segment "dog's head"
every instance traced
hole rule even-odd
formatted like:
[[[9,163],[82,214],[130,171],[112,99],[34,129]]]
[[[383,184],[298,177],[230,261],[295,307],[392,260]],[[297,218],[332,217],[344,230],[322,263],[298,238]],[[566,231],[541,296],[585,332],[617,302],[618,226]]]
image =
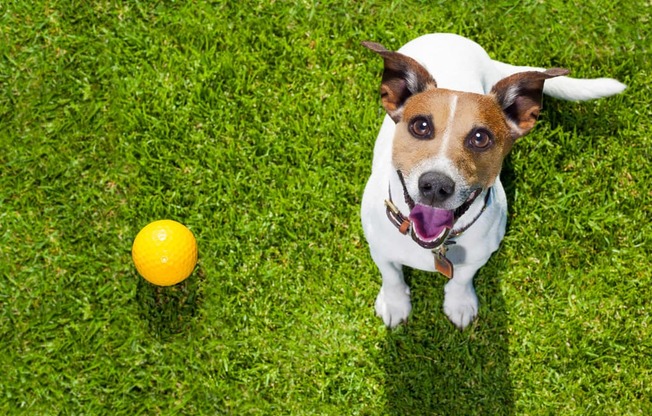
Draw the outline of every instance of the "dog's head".
[[[419,215],[430,216],[433,223],[449,221],[453,212],[493,184],[500,172],[503,160],[511,149],[516,139],[526,134],[534,127],[541,108],[542,91],[544,80],[569,73],[563,69],[551,69],[544,72],[522,72],[500,80],[487,95],[441,89],[427,70],[413,59],[397,52],[388,51],[380,44],[365,41],[363,45],[381,55],[384,60],[384,71],[380,90],[382,105],[396,124],[392,155],[394,166],[403,177],[407,193],[414,202]],[[439,233],[440,227],[426,225],[421,227],[424,234]]]

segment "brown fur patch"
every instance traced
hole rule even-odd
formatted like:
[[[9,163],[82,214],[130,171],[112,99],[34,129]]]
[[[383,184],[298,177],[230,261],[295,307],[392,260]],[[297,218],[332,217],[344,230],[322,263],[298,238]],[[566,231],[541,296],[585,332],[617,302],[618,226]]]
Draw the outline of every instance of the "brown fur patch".
[[[393,148],[393,160],[396,167],[408,177],[413,169],[427,160],[438,157],[445,157],[455,165],[469,185],[487,187],[491,185],[499,173],[504,158],[512,147],[513,142],[509,128],[505,120],[503,111],[494,96],[460,92],[443,89],[431,89],[413,96],[406,101],[401,119],[397,124]],[[429,116],[433,122],[435,133],[433,138],[426,140],[416,138],[409,132],[409,122],[418,116]],[[488,149],[481,152],[470,149],[466,144],[468,135],[478,128],[486,129],[494,136],[494,144]],[[450,114],[455,97],[457,101],[454,109],[455,113]]]

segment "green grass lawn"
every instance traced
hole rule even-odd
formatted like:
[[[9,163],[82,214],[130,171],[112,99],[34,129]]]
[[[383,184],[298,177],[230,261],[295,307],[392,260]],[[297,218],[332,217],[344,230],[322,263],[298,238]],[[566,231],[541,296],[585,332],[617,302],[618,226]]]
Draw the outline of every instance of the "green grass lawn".
[[[0,13],[0,414],[14,414],[450,415],[644,415],[652,413],[652,225],[651,5],[649,1],[342,1],[38,1],[2,1]],[[568,67],[576,77],[615,76],[630,86],[622,95],[600,101],[572,103],[547,99],[539,125],[516,145],[502,173],[511,205],[508,232],[501,248],[475,278],[481,305],[479,318],[462,333],[442,313],[444,277],[410,271],[414,310],[409,324],[388,332],[372,310],[381,279],[368,253],[359,221],[359,204],[370,166],[373,145],[383,114],[377,93],[383,63],[359,43],[371,39],[394,49],[421,34],[453,31],[478,41],[493,57],[510,63]],[[201,259],[192,277],[172,288],[155,288],[137,275],[129,254],[134,236],[148,222],[166,217],[186,224],[197,237]]]

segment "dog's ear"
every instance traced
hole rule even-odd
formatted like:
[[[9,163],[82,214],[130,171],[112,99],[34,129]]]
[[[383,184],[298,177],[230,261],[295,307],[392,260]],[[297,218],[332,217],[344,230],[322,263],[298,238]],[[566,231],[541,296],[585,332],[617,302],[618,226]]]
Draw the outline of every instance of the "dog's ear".
[[[423,66],[413,59],[397,52],[388,51],[385,47],[380,44],[372,42],[362,42],[362,45],[379,54],[384,60],[384,71],[380,91],[382,104],[385,109],[392,119],[396,122],[400,120],[403,110],[403,106],[405,102],[410,96],[424,91],[430,88],[436,88],[436,82],[429,73]]]
[[[570,71],[560,68],[553,68],[542,72],[534,71],[517,73],[501,80],[492,88],[491,92],[496,98],[502,108],[512,132],[513,138],[515,139],[526,135],[535,125],[542,106],[542,100],[543,88],[545,80],[559,76],[567,75]]]

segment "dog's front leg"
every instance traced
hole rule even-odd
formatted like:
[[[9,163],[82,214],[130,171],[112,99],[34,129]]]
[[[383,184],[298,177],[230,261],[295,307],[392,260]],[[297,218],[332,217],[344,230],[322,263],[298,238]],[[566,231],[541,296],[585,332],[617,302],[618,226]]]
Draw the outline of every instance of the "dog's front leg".
[[[455,265],[455,277],[447,283],[445,287],[444,312],[448,317],[458,328],[463,329],[471,323],[476,316],[478,311],[478,299],[473,286],[473,277],[479,268],[474,265]]]
[[[375,261],[382,275],[382,283],[381,288],[375,302],[375,308],[377,316],[381,317],[387,327],[394,328],[402,322],[406,321],[411,311],[410,290],[404,280],[402,267],[400,264],[386,261]]]

